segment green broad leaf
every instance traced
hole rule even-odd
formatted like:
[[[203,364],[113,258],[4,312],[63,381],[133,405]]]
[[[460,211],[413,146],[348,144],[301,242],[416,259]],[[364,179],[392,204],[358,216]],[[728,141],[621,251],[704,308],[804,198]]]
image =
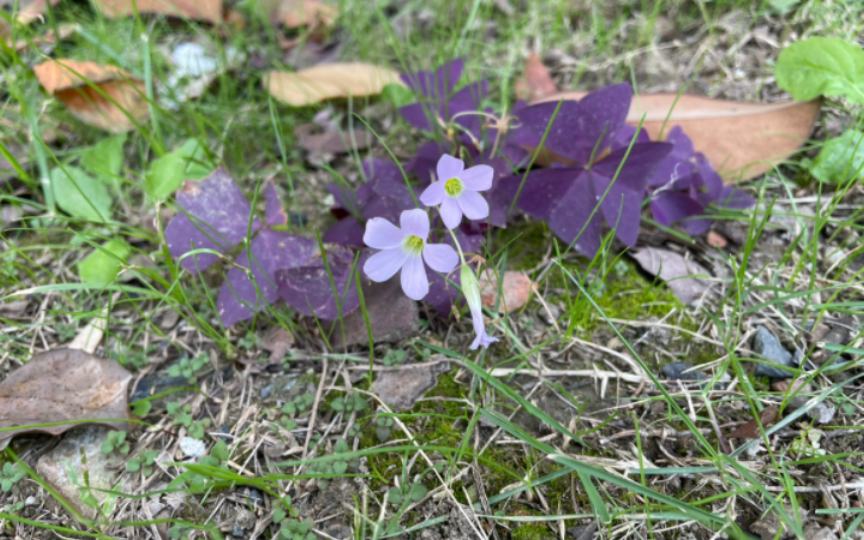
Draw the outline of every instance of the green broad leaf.
[[[394,504],[401,504],[403,497],[402,493],[400,489],[394,486],[389,489],[387,493],[387,497],[388,501]]]
[[[90,176],[80,169],[72,166],[54,169],[49,173],[57,204],[68,214],[95,222],[104,223],[110,221],[112,201],[104,183]]]
[[[102,286],[107,286],[115,279],[121,268],[121,264],[126,261],[131,251],[131,247],[124,241],[120,239],[113,239],[94,251],[77,265],[82,282]]]
[[[165,199],[177,190],[185,180],[206,178],[213,170],[207,161],[206,154],[203,147],[197,139],[189,139],[176,150],[157,159],[153,162],[145,176],[145,190],[147,194],[156,199]]]
[[[211,451],[211,455],[215,458],[222,462],[228,461],[229,457],[229,450],[227,444],[224,440],[221,440],[216,443]]]
[[[107,286],[115,279],[121,268],[121,264],[126,261],[131,252],[131,246],[123,240],[115,238],[98,248],[78,264],[78,269],[82,282],[103,286]]]
[[[389,102],[396,107],[402,107],[417,101],[417,96],[412,90],[403,85],[392,83],[387,85],[383,88],[381,93],[382,99]]]
[[[126,464],[126,470],[129,472],[137,472],[141,469],[142,465],[142,459],[138,457],[129,459]]]
[[[845,182],[852,178],[861,178],[864,174],[864,133],[854,130],[848,130],[839,136],[826,142],[815,159],[810,169],[811,175],[821,182],[840,184]]]
[[[813,37],[792,44],[781,52],[775,70],[775,74],[778,86],[791,93],[796,100],[806,101],[822,96],[845,96],[851,103],[864,104],[864,51],[858,46],[839,38]]]
[[[287,514],[286,513],[283,509],[279,508],[275,508],[273,512],[273,522],[277,524],[279,524],[285,519]]]
[[[347,462],[341,461],[336,461],[333,465],[333,471],[334,473],[339,475],[344,474],[347,470]]]
[[[91,173],[95,175],[108,184],[116,185],[118,183],[116,178],[119,174],[123,163],[123,146],[126,140],[126,135],[124,134],[103,139],[96,144],[83,151],[80,162],[81,166]]]
[[[418,502],[424,498],[428,492],[426,487],[419,483],[415,483],[411,485],[409,490],[408,497],[412,502]]]

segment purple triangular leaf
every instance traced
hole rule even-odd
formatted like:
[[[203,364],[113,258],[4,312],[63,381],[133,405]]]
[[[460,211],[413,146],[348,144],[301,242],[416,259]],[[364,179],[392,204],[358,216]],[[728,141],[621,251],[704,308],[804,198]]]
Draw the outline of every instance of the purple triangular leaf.
[[[187,212],[176,215],[166,228],[165,235],[169,251],[173,257],[179,258],[193,249],[209,249],[223,253],[239,243],[249,232],[249,221],[252,210],[250,203],[225,169],[220,167],[209,176],[201,181],[186,181],[176,194],[177,204]],[[208,253],[203,253],[182,260],[180,264],[185,269],[193,273],[206,268],[218,261],[219,257]],[[253,217],[251,229],[252,234],[262,226],[258,217]]]
[[[707,190],[711,200],[715,200],[720,197],[724,186],[722,178],[714,169],[709,160],[702,153],[695,153],[695,159],[703,184]]]
[[[416,175],[424,184],[428,184],[436,170],[437,162],[443,154],[448,153],[448,147],[442,143],[438,143],[434,141],[430,141],[420,146],[415,155],[408,163],[405,168]]]
[[[605,87],[590,93],[579,102],[580,110],[579,123],[570,127],[578,133],[577,145],[582,153],[576,161],[586,164],[596,146],[596,156],[610,146],[617,133],[625,124],[633,94],[632,87],[627,83],[620,83]]]
[[[277,270],[297,267],[306,263],[317,252],[317,241],[310,239],[264,228],[255,238],[249,247],[253,258],[251,266],[247,251],[243,250],[235,262],[238,266],[251,269],[252,279],[240,268],[234,267],[228,273],[217,298],[217,306],[223,325],[227,328],[239,321],[251,318],[254,314],[275,301],[278,297],[275,274]]]
[[[433,107],[428,104],[419,102],[400,107],[399,110],[400,114],[407,123],[416,128],[421,130],[428,131],[432,131],[432,124],[430,121],[430,116],[434,116],[435,112]]]
[[[735,209],[742,209],[751,207],[756,203],[755,199],[748,194],[732,186],[724,186],[720,195],[714,203],[721,207]]]
[[[548,127],[548,132],[544,143],[545,147],[563,156],[576,158],[570,154],[574,149],[575,134],[572,126],[579,123],[580,108],[578,103],[573,101],[562,101],[559,109],[557,102],[546,102],[522,108],[515,114],[521,122],[521,130],[516,132],[519,140],[531,140],[522,129],[534,135],[538,145]],[[558,107],[558,115],[554,113]]]
[[[657,167],[671,151],[673,145],[666,143],[641,143],[632,147],[616,180],[616,184],[620,184],[630,190],[643,190]],[[619,166],[627,153],[628,148],[622,148],[612,152],[603,159],[592,166],[591,170],[604,177],[613,178],[618,170]]]
[[[635,144],[650,142],[650,136],[644,128],[640,130],[638,135],[636,135],[636,127],[625,124],[618,132],[612,141],[611,147],[613,151],[621,148],[625,148],[629,147],[634,136],[636,136]]]
[[[559,192],[557,203],[550,213],[548,224],[551,230],[569,245],[574,244],[584,254],[589,257],[593,257],[599,249],[601,233],[601,211],[594,212],[595,205],[598,201],[594,198],[589,173],[583,171],[564,193]],[[573,174],[574,170],[562,169]]]
[[[454,94],[452,98],[448,100],[445,108],[442,104],[441,117],[448,121],[458,114],[473,111],[478,111],[481,107],[482,100],[484,99],[488,89],[488,81],[484,80],[478,82],[472,83],[464,87]],[[477,119],[477,115],[463,115],[456,119],[457,123],[467,128],[471,127],[471,119]],[[479,126],[479,122],[474,124]],[[480,133],[475,133],[476,137]]]
[[[441,99],[446,98],[460,79],[464,66],[463,59],[459,58],[446,63],[438,68],[435,73],[423,70],[413,73],[404,74],[400,77],[406,85],[414,91],[432,99]]]
[[[641,203],[643,199],[644,190],[635,191],[627,188],[620,180],[610,185],[610,179],[602,176],[592,170],[591,175],[595,196],[602,198],[601,211],[609,227],[615,230],[615,234],[622,242],[631,247],[635,246],[638,237],[641,221]]]
[[[670,155],[670,156],[683,161],[687,161],[691,160],[695,152],[694,146],[690,138],[684,133],[683,128],[679,125],[675,125],[669,132],[665,141],[675,145]]]
[[[354,310],[360,305],[356,289],[355,278],[351,271],[353,260],[353,252],[341,246],[332,246],[327,249],[327,266],[322,256],[316,255],[301,267],[280,270],[276,271],[276,282],[280,296],[290,307],[303,314],[327,320],[333,320]],[[362,260],[353,271],[358,272],[362,267]],[[335,284],[335,291],[330,279],[331,273]]]
[[[265,224],[269,227],[284,226],[288,224],[288,217],[281,200],[274,182],[270,179],[266,184],[265,217]]]
[[[363,247],[363,242],[364,226],[355,218],[350,216],[337,222],[329,228],[322,238],[325,243],[331,243],[349,247]]]
[[[562,195],[568,191],[584,171],[572,168],[551,168],[530,171],[524,183],[518,202],[519,207],[534,218],[544,220],[549,218],[553,209],[559,205]],[[515,197],[519,186],[522,181],[522,175],[517,175],[502,181],[502,194],[512,192],[511,199]],[[589,191],[582,191],[582,197],[587,198]],[[593,207],[596,201],[590,201]]]
[[[686,194],[678,191],[665,190],[656,194],[649,204],[655,221],[664,226],[668,226],[680,222],[691,235],[695,236],[700,235],[707,231],[711,224],[711,220],[690,220],[691,217],[705,215],[704,206]]]

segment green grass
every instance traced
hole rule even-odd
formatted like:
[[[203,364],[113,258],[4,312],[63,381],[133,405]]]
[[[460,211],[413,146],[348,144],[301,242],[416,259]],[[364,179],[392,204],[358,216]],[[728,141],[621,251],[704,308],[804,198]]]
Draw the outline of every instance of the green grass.
[[[779,396],[752,375],[751,355],[738,347],[756,319],[769,319],[795,337],[805,320],[864,310],[856,273],[843,263],[824,276],[818,270],[825,246],[861,250],[843,231],[861,234],[860,209],[846,211],[858,188],[851,183],[832,191],[811,184],[801,163],[778,169],[748,187],[765,203],[754,212],[723,216],[750,225],[747,244],[720,263],[728,269],[720,301],[689,313],[662,284],[645,276],[608,246],[591,262],[563,249],[542,223],[523,220],[490,236],[490,267],[530,271],[544,299],[559,310],[560,336],[543,324],[544,312],[536,302],[491,324],[505,344],[467,356],[468,322],[432,324],[420,336],[430,349],[456,362],[413,410],[393,415],[375,405],[353,419],[365,428],[346,458],[364,459],[367,467],[334,476],[366,476],[368,489],[351,500],[356,538],[385,538],[392,523],[422,529],[442,526],[444,515],[429,515],[425,507],[379,505],[384,488],[407,479],[441,491],[440,499],[515,539],[550,538],[562,519],[569,528],[597,519],[606,535],[615,539],[626,522],[639,534],[659,538],[653,529],[696,521],[701,539],[718,531],[742,539],[732,514],[774,508],[800,539],[804,534],[793,507],[810,503],[794,487],[803,485],[801,470],[820,465],[857,474],[860,452],[833,446],[824,455],[804,436],[796,446],[763,438],[760,469],[739,449],[729,457],[717,436],[721,423],[747,420]],[[214,346],[223,362],[265,354],[240,342],[248,333],[277,324],[290,329],[298,342],[291,369],[367,365],[366,355],[326,351],[315,324],[277,305],[247,324],[226,331],[219,325],[215,297],[226,263],[195,277],[181,270],[166,252],[162,232],[167,222],[158,212],[174,205],[146,197],[141,184],[152,162],[191,138],[199,140],[213,165],[225,165],[252,200],[261,180],[273,177],[288,196],[289,211],[306,214],[308,224],[288,228],[311,237],[330,223],[322,195],[326,181],[350,182],[365,151],[322,167],[308,164],[292,130],[326,107],[359,125],[354,113],[370,125],[396,155],[404,159],[422,142],[394,113],[393,106],[380,98],[293,109],[272,100],[261,87],[264,69],[290,69],[271,24],[251,16],[243,31],[151,16],[109,21],[85,4],[63,2],[17,37],[32,40],[60,22],[75,22],[83,29],[55,48],[54,56],[117,65],[142,78],[159,99],[150,103],[151,118],[126,139],[109,223],[93,224],[61,213],[45,183],[51,169],[78,165],[82,152],[107,136],[75,119],[60,102],[45,95],[27,67],[45,59],[36,47],[0,54],[5,84],[0,109],[13,122],[0,128],[0,150],[10,155],[16,142],[30,149],[18,181],[0,184],[0,204],[26,212],[23,221],[0,232],[3,249],[0,295],[4,303],[29,295],[39,314],[34,320],[1,316],[4,351],[0,369],[26,362],[35,348],[60,346],[107,306],[110,319],[105,352],[115,349],[129,368],[148,365],[141,351],[173,357]],[[556,75],[565,88],[587,88],[625,80],[642,89],[665,81],[684,85],[702,75],[708,52],[693,61],[694,71],[670,82],[645,69],[657,27],[669,23],[688,36],[704,28],[707,50],[726,48],[725,19],[738,9],[748,19],[743,32],[765,22],[764,15],[784,18],[782,36],[821,33],[852,38],[860,35],[861,5],[805,0],[781,17],[768,1],[662,2],[511,2],[516,12],[506,16],[494,2],[427,0],[397,4],[345,0],[337,26],[322,37],[342,44],[340,59],[372,61],[406,71],[429,68],[456,56],[466,58],[466,80],[489,79],[488,106],[502,113],[512,104],[513,86],[528,50],[551,53],[561,60]],[[570,427],[535,402],[533,377],[491,378],[489,368],[501,366],[548,367],[566,354],[587,354],[569,341],[571,335],[606,345],[611,336],[652,377],[671,357],[697,365],[706,364],[739,380],[732,394],[720,392],[716,382],[686,390],[657,384],[631,400],[631,388],[608,381],[607,396],[617,396],[618,412],[576,414]],[[208,506],[240,485],[305,501],[285,507],[295,514],[315,492],[309,483],[309,464],[335,459],[331,448],[347,424],[329,405],[346,390],[343,377],[326,378],[315,431],[328,434],[302,458],[260,460],[243,440],[270,422],[265,413],[252,415],[232,446],[232,460],[255,464],[243,470],[168,464],[169,478],[191,469],[206,480],[203,489],[181,488],[195,503],[170,518],[135,521],[133,528],[183,520],[213,537],[218,533]],[[234,48],[248,57],[240,71],[220,74],[204,94],[169,110],[164,83],[172,69],[163,52],[192,39],[222,59]],[[98,527],[70,511],[52,524],[4,508],[20,495],[0,496],[0,525],[51,529],[65,536],[123,537],[127,518],[118,514]],[[105,289],[80,284],[75,264],[113,237],[130,242],[133,251],[116,283]],[[852,406],[837,416],[853,428],[860,416],[854,378],[844,371],[830,379],[811,373],[812,395]],[[666,357],[639,343],[631,326],[616,321],[662,319],[671,313],[672,342]],[[802,225],[776,257],[761,258],[760,252],[776,233],[771,218],[790,216]],[[818,215],[810,216],[788,203],[778,210],[773,198],[794,198],[801,191],[824,198]],[[374,434],[373,419],[383,415],[397,419],[411,435],[394,428],[391,442],[382,445]],[[800,409],[763,432],[810,429]],[[674,463],[657,450],[655,431],[668,428],[687,434],[670,438]],[[155,314],[166,308],[178,311],[187,331],[162,328]],[[487,516],[471,469],[477,466],[493,516]],[[618,429],[637,432],[623,444],[603,441]],[[538,387],[564,395],[571,380],[562,379]],[[841,516],[848,537],[861,523],[850,514]],[[154,494],[148,486],[124,499],[132,504]],[[687,332],[709,336],[723,347],[696,340]],[[19,447],[5,459],[32,457]],[[302,447],[303,424],[290,435]],[[302,380],[317,386],[321,375],[317,371]],[[708,483],[681,485],[687,474]],[[722,58],[719,70],[735,68],[733,59]],[[478,425],[495,441],[477,440]],[[648,412],[655,402],[665,405],[661,415]],[[369,391],[368,381],[353,383],[357,391]],[[131,438],[145,441],[142,429]]]

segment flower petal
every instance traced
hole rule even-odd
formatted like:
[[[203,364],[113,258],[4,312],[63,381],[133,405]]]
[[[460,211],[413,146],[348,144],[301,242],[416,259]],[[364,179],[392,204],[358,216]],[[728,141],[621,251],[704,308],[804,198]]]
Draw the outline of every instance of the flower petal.
[[[423,253],[423,257],[426,263],[434,270],[445,274],[450,272],[455,268],[459,261],[458,256],[454,249],[450,246],[445,244],[427,244],[424,249]]]
[[[429,282],[423,262],[422,257],[418,255],[415,257],[409,257],[402,268],[401,277],[401,282],[403,290],[408,297],[414,300],[421,300],[428,294],[429,288]]]
[[[377,249],[389,249],[398,247],[406,235],[402,230],[384,218],[377,217],[369,220],[363,238],[364,243],[368,246]]]
[[[441,217],[445,225],[449,229],[453,229],[459,226],[462,220],[462,210],[458,202],[454,199],[450,197],[445,197],[443,200],[439,209]]]
[[[441,204],[445,195],[444,189],[445,185],[445,181],[437,181],[429,185],[420,196],[420,201],[427,206],[435,206]]]
[[[489,206],[484,197],[475,191],[470,190],[466,190],[456,199],[463,213],[471,220],[479,220],[487,218],[489,214]]]
[[[494,170],[489,165],[478,165],[462,171],[459,177],[467,189],[475,191],[484,191],[491,188],[494,175]]]
[[[400,247],[398,248],[384,250],[371,256],[364,265],[364,272],[372,281],[379,282],[383,282],[388,280],[401,269],[410,255]]]
[[[400,217],[400,224],[405,235],[416,235],[425,241],[428,237],[430,225],[428,216],[425,211],[418,209],[404,210]]]
[[[437,166],[437,170],[438,180],[446,181],[451,178],[457,177],[464,171],[464,162],[454,157],[444,153],[439,160]]]

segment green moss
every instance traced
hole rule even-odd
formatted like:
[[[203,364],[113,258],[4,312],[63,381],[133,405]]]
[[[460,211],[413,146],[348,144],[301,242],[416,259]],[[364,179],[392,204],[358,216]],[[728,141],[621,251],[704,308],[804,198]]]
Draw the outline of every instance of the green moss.
[[[512,540],[542,540],[554,538],[554,537],[545,525],[538,523],[528,523],[519,526],[512,531]]]

